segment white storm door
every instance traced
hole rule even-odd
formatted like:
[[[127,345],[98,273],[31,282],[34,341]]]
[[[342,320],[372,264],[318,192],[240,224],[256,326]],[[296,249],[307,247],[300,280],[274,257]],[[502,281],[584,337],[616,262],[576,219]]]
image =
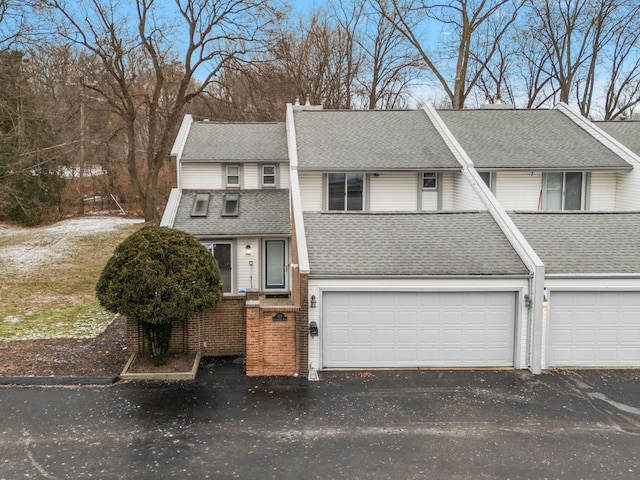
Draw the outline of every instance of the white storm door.
[[[265,243],[265,289],[286,289],[286,244],[285,240],[267,240]]]

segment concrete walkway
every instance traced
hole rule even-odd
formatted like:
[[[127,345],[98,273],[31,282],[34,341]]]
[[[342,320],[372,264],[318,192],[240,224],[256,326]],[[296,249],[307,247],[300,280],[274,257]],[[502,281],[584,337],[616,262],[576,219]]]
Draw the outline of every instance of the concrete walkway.
[[[41,479],[91,478],[110,479],[208,478],[287,479],[316,478],[355,479],[589,479],[640,478],[640,371],[576,371],[533,376],[524,371],[386,371],[321,373],[321,382],[308,382],[303,379],[246,378],[238,362],[204,360],[196,381],[120,383],[106,386],[0,386],[1,419],[0,424],[0,479],[30,478]]]

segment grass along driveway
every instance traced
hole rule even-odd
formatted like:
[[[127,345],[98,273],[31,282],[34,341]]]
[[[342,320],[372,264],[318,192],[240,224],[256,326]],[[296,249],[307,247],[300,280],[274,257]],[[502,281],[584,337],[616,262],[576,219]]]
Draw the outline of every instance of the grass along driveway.
[[[0,224],[0,338],[7,339],[74,337],[84,337],[93,336],[102,331],[111,320],[113,316],[102,309],[95,297],[95,285],[104,266],[119,243],[144,224],[138,219],[94,216],[69,219],[46,227],[26,228]]]

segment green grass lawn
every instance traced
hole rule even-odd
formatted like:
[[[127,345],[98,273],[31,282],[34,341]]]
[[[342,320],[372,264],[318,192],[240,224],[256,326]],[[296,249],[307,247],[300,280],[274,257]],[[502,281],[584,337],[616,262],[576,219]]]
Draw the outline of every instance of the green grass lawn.
[[[143,222],[130,219],[108,217],[86,217],[77,219],[67,220],[51,226],[28,229],[0,224],[0,339],[32,338],[81,337],[93,336],[104,330],[113,317],[100,306],[95,297],[95,286],[102,270],[117,245],[129,235],[142,227]]]

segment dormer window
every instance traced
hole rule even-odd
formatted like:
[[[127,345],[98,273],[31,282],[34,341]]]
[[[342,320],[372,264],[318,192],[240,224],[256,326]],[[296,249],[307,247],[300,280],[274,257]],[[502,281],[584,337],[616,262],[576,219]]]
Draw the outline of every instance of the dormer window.
[[[227,217],[237,217],[238,213],[239,195],[238,193],[226,193],[224,196],[222,216]]]
[[[237,165],[226,165],[226,187],[240,187],[240,167]]]
[[[197,193],[193,206],[191,214],[192,217],[206,217],[208,212],[209,199],[210,197],[209,193]]]

